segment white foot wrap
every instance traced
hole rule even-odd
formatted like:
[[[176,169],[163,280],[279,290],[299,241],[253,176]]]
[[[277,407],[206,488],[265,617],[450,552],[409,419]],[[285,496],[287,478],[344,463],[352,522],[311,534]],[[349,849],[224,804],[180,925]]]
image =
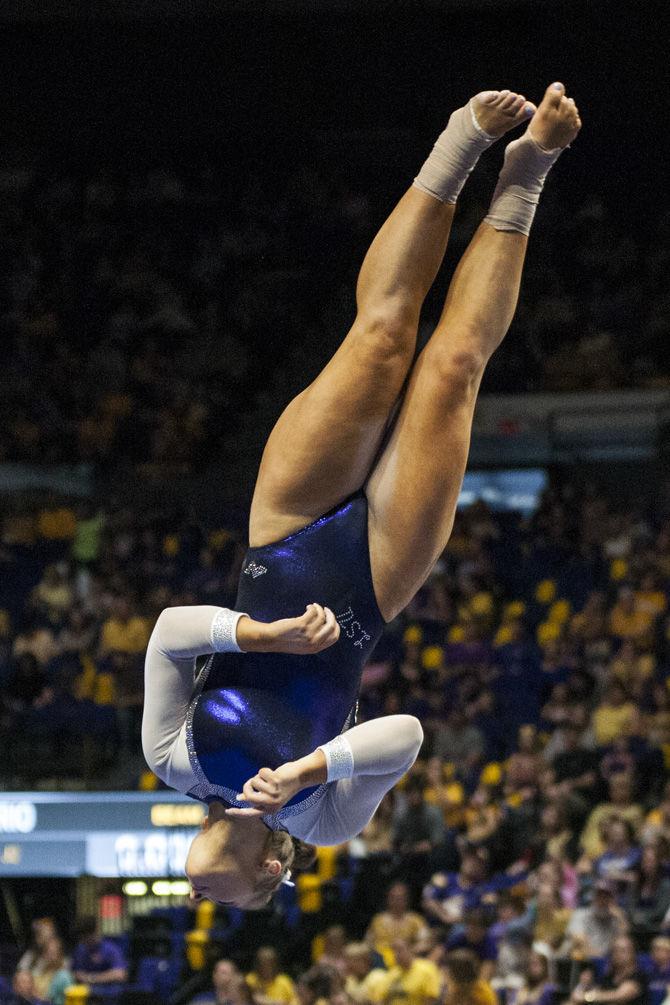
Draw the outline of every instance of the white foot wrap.
[[[469,175],[475,166],[482,152],[498,138],[487,133],[478,125],[472,100],[467,105],[455,111],[450,117],[447,127],[438,138],[429,157],[414,180],[414,186],[444,203],[455,203]]]
[[[516,231],[528,236],[547,174],[561,153],[563,148],[546,151],[537,143],[527,131],[521,138],[508,144],[505,153],[504,163],[485,222],[496,229],[503,231]]]

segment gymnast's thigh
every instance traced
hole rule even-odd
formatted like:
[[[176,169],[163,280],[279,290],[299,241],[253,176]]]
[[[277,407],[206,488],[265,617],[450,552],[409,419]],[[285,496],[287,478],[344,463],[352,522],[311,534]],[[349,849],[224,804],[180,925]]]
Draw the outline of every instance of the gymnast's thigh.
[[[416,363],[395,425],[366,486],[369,510],[369,542],[373,582],[378,603],[385,621],[392,620],[409,602],[426,579],[449,541],[468,456],[474,410],[481,374],[464,372],[443,359],[429,343]]]
[[[363,486],[381,446],[392,413],[411,365],[414,341],[357,319],[342,345],[315,381],[287,406],[270,436],[263,455],[251,508],[249,537],[251,546],[261,546],[281,539],[316,519]]]

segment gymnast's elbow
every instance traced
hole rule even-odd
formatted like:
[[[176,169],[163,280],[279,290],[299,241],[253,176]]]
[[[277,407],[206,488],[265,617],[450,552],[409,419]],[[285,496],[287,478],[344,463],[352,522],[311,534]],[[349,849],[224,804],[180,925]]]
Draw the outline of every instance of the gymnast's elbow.
[[[408,757],[408,767],[414,763],[422,746],[424,735],[420,721],[416,717],[409,715],[402,715],[397,718],[402,720],[402,724],[398,724],[402,731],[404,741],[406,745]]]
[[[144,721],[141,736],[143,755],[148,768],[154,774],[162,781],[169,785],[168,777],[169,771],[169,751],[165,749],[161,749],[161,744],[157,742],[156,737],[150,727],[145,726]]]

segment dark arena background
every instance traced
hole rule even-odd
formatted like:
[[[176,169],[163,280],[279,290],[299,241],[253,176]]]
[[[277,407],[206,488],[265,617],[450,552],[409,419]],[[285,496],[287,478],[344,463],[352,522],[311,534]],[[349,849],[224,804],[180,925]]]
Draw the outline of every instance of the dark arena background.
[[[662,1005],[670,983],[670,213],[668,206],[668,17],[665,3],[263,0],[259,2],[5,0],[0,9],[0,745],[0,1002],[218,1003],[224,1005],[556,1005],[587,1002]],[[364,672],[359,717],[405,712],[420,718],[426,739],[416,764],[389,794],[360,838],[328,849],[263,911],[250,913],[190,899],[183,861],[207,807],[167,789],[145,766],[140,743],[144,653],[159,611],[180,604],[234,605],[251,495],[263,445],[282,408],[324,367],[353,321],[355,278],[371,238],[414,177],[452,110],[482,89],[511,87],[537,102],[552,80],[563,80],[581,108],[583,131],[548,179],[532,232],[520,303],[510,333],[486,370],[453,536],[429,581],[387,629]],[[449,276],[487,206],[503,156],[498,147],[483,158],[460,201],[447,258],[424,308],[419,335],[424,342],[437,320]]]

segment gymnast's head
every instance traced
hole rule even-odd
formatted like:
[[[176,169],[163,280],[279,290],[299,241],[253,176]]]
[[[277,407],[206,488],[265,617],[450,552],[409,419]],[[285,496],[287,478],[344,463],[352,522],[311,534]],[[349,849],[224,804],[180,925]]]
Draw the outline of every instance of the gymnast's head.
[[[282,883],[290,879],[291,869],[306,869],[315,859],[316,849],[282,831],[270,831],[258,817],[236,818],[225,817],[223,804],[212,803],[201,830],[192,842],[186,861],[186,873],[191,884],[193,899],[205,898],[215,902],[248,910],[258,910],[266,906]]]

